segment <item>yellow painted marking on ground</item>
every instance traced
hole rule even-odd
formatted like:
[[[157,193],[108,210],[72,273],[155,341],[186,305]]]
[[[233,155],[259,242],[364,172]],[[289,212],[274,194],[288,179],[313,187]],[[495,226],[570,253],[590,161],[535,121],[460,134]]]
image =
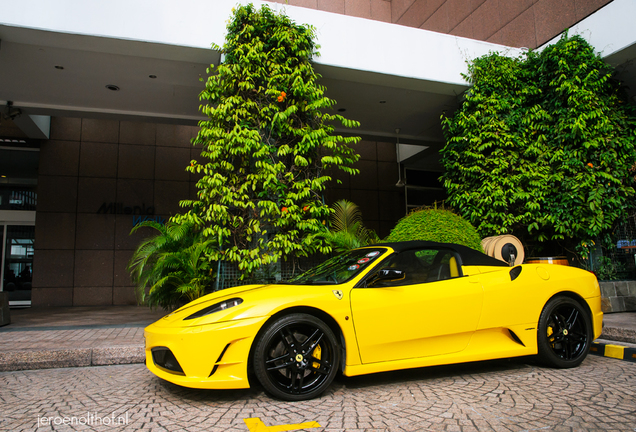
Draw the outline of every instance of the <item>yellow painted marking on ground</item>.
[[[605,346],[605,356],[622,360],[624,357],[624,346],[610,345],[609,344]]]
[[[322,427],[315,421],[298,424],[267,426],[258,418],[248,418],[244,420],[250,432],[279,432],[296,430],[303,429],[315,428]]]

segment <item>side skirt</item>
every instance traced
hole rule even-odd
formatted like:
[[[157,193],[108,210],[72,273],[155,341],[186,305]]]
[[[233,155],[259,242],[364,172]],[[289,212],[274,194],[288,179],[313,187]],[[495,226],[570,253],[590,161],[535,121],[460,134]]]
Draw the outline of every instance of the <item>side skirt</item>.
[[[397,370],[469,362],[532,355],[537,354],[536,323],[526,325],[519,325],[508,328],[499,328],[480,330],[474,333],[467,347],[463,351],[456,353],[384,362],[346,366],[343,372],[344,376],[353,376]]]

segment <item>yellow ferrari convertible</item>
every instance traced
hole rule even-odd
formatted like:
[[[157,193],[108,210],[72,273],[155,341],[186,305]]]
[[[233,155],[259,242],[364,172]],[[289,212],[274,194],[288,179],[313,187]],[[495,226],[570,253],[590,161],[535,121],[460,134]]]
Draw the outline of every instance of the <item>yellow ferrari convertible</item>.
[[[344,253],[288,281],[274,284],[241,286],[211,293],[184,306],[145,328],[147,368],[160,378],[187,387],[217,389],[248,388],[255,378],[271,396],[285,400],[303,400],[317,397],[329,386],[337,372],[350,376],[402,369],[536,354],[544,364],[560,368],[575,367],[583,361],[593,340],[600,336],[602,328],[601,296],[598,282],[592,273],[572,267],[553,265],[525,264],[513,267],[462,245],[413,241],[378,244]]]

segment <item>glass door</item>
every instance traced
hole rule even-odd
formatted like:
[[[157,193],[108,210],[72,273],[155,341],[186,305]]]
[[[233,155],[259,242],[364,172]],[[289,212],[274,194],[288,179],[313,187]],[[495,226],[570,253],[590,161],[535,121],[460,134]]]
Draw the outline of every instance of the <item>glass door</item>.
[[[34,247],[34,241],[37,195],[37,186],[39,159],[39,152],[38,143],[25,140],[0,140],[0,158],[0,290],[8,293],[10,307],[26,307],[31,305]]]
[[[35,227],[26,225],[4,225],[2,230],[4,239],[3,244],[2,290],[9,293],[9,302],[10,306],[29,306],[31,302],[32,274],[33,270],[34,242]]]

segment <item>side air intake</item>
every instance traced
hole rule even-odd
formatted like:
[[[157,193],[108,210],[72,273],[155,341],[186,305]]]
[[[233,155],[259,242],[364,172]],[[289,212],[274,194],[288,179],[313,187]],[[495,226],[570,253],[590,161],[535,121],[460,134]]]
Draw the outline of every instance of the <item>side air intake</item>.
[[[511,281],[514,281],[520,274],[522,270],[522,268],[521,266],[517,266],[517,267],[512,268],[509,273],[510,275]]]

